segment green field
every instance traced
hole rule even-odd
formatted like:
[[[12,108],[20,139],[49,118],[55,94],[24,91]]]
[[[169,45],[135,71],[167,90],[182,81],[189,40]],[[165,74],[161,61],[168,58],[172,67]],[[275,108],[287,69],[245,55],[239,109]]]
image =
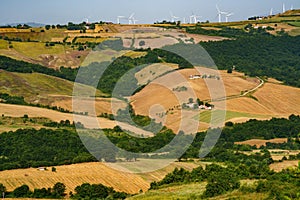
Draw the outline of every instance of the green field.
[[[289,22],[288,24],[296,27],[300,27],[300,21],[295,21],[297,22]]]
[[[21,41],[26,41],[29,39],[32,41],[48,42],[52,41],[52,38],[65,38],[67,35],[67,33],[65,33],[66,29],[55,29],[45,30],[45,32],[42,32],[40,31],[45,29],[43,28],[32,28],[33,32],[32,32],[29,30],[23,30],[19,32],[9,32],[4,34],[4,36],[6,36],[9,38],[19,38],[23,40]]]
[[[246,113],[230,111],[216,110],[212,110],[214,111],[203,111],[200,113],[200,117],[199,118],[199,114],[194,117],[196,120],[200,118],[200,121],[203,122],[208,123],[212,123],[211,121],[211,117],[213,113],[214,119],[214,121],[213,122],[217,124],[222,122],[223,120],[224,112],[226,113],[225,120],[226,121],[230,120],[234,118],[239,118],[243,117],[250,118],[266,118],[270,116],[266,115],[263,115]]]
[[[28,57],[36,59],[39,58],[40,55],[45,54],[60,54],[65,53],[65,48],[63,45],[57,44],[54,46],[50,47],[46,47],[45,44],[46,43],[36,42],[12,42],[13,48],[20,53]]]
[[[166,187],[161,189],[155,190],[151,190],[147,192],[144,194],[142,194],[129,198],[129,200],[134,200],[138,199],[145,200],[169,199],[199,199],[201,196],[205,189],[206,183],[196,183],[192,184],[188,184],[170,187]]]
[[[289,34],[289,35],[293,36],[297,36],[300,35],[300,27],[298,28],[296,28],[290,31]]]
[[[95,51],[91,51],[85,59],[81,66],[87,66],[92,63],[95,62],[101,62],[110,61],[113,59],[111,58],[116,58],[121,56],[127,53],[129,51],[123,50],[125,51],[117,51],[110,49],[105,49],[107,50]]]
[[[0,85],[2,86],[0,89],[0,93],[7,93],[11,95],[19,96],[23,96],[26,101],[32,102],[38,98],[40,99],[43,98],[47,100],[48,95],[66,95],[71,96],[73,93],[73,89],[74,83],[63,79],[42,74],[36,73],[29,74],[25,73],[17,73],[4,71],[0,71]],[[81,85],[82,89],[88,92],[92,89],[90,86]],[[97,91],[96,95],[101,95],[100,91]]]
[[[173,200],[178,199],[182,200],[203,199],[201,196],[205,190],[206,185],[205,181],[201,183],[196,183],[179,185],[164,187],[160,189],[156,190],[150,190],[145,193],[134,196],[130,198],[127,199],[131,200],[164,200]],[[210,199],[214,199],[218,200],[225,199],[243,199],[247,200],[258,199],[264,199],[268,196],[267,194],[259,193],[243,193],[237,190],[230,193],[212,198],[208,198]],[[242,180],[241,183],[242,185],[247,184],[253,184],[255,181]]]
[[[42,125],[46,122],[50,122],[50,120],[45,118],[36,118],[26,119],[22,117],[16,117],[0,116],[0,133],[8,131],[14,131],[21,128],[31,129],[32,128],[38,129],[44,127],[42,128],[46,128]]]
[[[1,39],[0,42],[0,49],[7,49],[8,47],[8,42],[4,40]]]
[[[104,41],[108,40],[108,38],[77,38],[75,42],[76,44],[76,42],[79,43],[84,43],[88,42],[95,43],[100,43]]]

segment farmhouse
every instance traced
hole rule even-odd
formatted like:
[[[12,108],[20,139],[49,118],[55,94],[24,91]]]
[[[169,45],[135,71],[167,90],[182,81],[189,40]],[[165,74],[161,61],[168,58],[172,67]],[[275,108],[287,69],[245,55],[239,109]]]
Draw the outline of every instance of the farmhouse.
[[[189,79],[193,80],[194,79],[199,79],[203,77],[200,75],[191,75],[190,74]]]

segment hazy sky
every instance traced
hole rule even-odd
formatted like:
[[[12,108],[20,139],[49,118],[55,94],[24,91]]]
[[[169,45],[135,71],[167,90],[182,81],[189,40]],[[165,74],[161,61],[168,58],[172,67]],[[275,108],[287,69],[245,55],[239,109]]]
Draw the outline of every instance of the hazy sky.
[[[238,20],[243,20],[255,15],[267,15],[273,7],[274,12],[281,12],[283,3],[284,3],[287,10],[291,8],[300,8],[300,0],[185,0],[105,0],[23,0],[1,0],[0,13],[0,24],[20,22],[38,22],[48,24],[55,24],[59,23],[64,24],[70,21],[75,22],[81,22],[87,18],[91,21],[110,21],[115,22],[118,15],[128,16],[132,13],[135,13],[135,18],[139,20],[139,23],[152,23],[158,20],[170,20],[170,11],[175,15],[181,18],[181,22],[185,16],[186,20],[192,13],[201,16],[200,21],[218,21],[216,6],[217,3],[222,11],[233,12],[234,14],[229,21]]]

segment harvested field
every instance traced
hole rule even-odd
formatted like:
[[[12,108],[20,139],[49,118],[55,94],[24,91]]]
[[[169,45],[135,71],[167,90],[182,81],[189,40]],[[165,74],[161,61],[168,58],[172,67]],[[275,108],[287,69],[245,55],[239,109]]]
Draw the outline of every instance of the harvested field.
[[[289,160],[285,160],[287,161],[272,163],[270,166],[270,168],[276,172],[279,172],[283,170],[283,169],[292,168],[297,168],[298,166],[298,162],[300,161],[295,160],[291,161]]]
[[[74,191],[75,187],[84,183],[98,184],[101,183],[107,186],[111,186],[118,191],[124,191],[130,193],[138,193],[140,189],[147,191],[152,181],[159,181],[168,173],[174,170],[175,167],[180,168],[184,168],[190,170],[199,166],[198,164],[190,163],[173,163],[166,167],[166,168],[144,174],[135,174],[119,171],[111,168],[103,163],[96,162],[92,163],[86,163],[60,166],[56,166],[57,172],[51,172],[51,167],[48,167],[48,171],[41,171],[35,168],[10,170],[0,172],[0,182],[4,184],[7,188],[10,191],[23,184],[27,184],[32,190],[33,188],[52,187],[57,182],[63,182],[67,187],[67,193],[70,191]],[[127,165],[132,163],[123,163]]]
[[[118,191],[124,191],[130,193],[138,193],[140,189],[146,191],[150,184],[137,175],[135,174],[126,173],[114,170],[102,163],[85,163],[83,164],[78,164],[62,166],[56,166],[56,172],[52,172],[50,166],[47,171],[41,171],[35,168],[23,169],[12,170],[4,171],[0,172],[0,182],[6,186],[9,191],[11,191],[23,184],[27,184],[31,189],[44,187],[46,188],[51,187],[57,182],[61,182],[65,184],[67,188],[67,194],[70,191],[74,191],[75,187],[84,183],[99,184],[101,183],[107,186],[111,186]]]
[[[256,92],[255,92],[253,96],[255,96],[258,100],[258,102],[271,111],[276,114],[284,116],[288,116],[291,114],[300,114],[300,106],[299,102],[300,96],[300,88],[290,87],[291,86],[280,85],[276,84],[276,85],[270,83],[266,83],[265,85]]]
[[[265,146],[267,142],[272,143],[283,143],[287,142],[287,138],[276,138],[274,139],[269,140],[253,139],[249,140],[240,142],[235,142],[235,144],[248,145],[253,146],[257,146],[257,148],[262,147],[260,146]]]
[[[69,120],[72,122],[74,121],[73,114],[66,113],[62,113],[57,111],[40,108],[27,106],[4,104],[0,103],[0,115],[15,117],[23,117],[25,113],[26,114],[30,117],[42,117],[47,118],[53,121],[59,122],[62,120]],[[97,118],[98,122],[101,126],[101,128],[111,128],[115,127],[116,124],[114,122],[107,119],[101,118]],[[84,122],[85,127],[90,128],[99,128],[98,124],[95,124],[92,122],[94,118],[86,116],[82,116],[81,118],[83,119],[85,123]]]

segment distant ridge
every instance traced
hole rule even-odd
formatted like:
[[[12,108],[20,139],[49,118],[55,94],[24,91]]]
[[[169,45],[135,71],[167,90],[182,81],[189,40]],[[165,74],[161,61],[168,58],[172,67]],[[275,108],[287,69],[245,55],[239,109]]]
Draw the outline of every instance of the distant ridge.
[[[20,23],[17,23],[3,24],[0,26],[16,26],[20,24],[22,25],[26,24],[32,27],[44,27],[45,25],[45,24],[33,22],[29,22],[23,23],[24,22]]]

